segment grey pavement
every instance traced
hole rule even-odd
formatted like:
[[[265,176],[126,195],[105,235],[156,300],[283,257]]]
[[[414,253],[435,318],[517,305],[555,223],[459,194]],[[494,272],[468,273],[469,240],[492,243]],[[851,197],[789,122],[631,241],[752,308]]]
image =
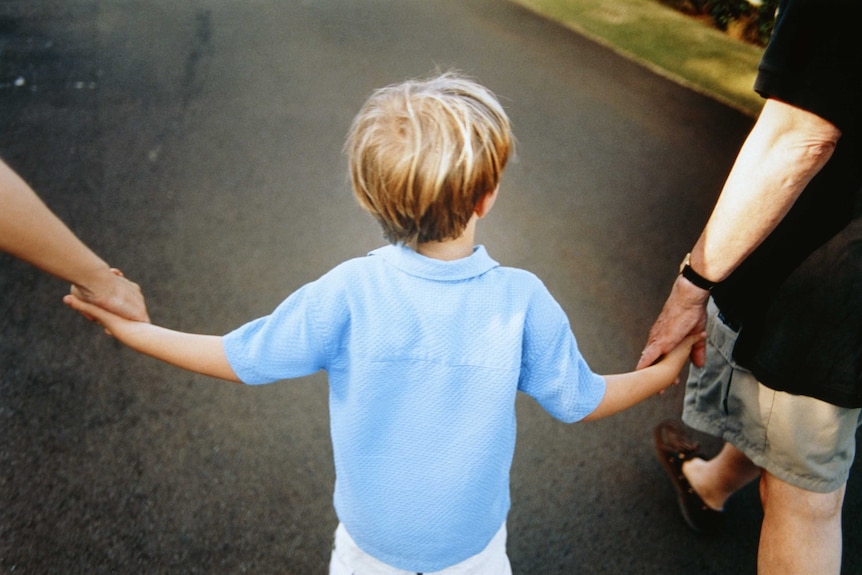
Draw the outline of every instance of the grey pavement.
[[[145,288],[153,321],[180,330],[219,334],[269,311],[293,290],[343,261],[381,245],[381,234],[350,197],[341,145],[353,115],[372,88],[451,67],[473,75],[500,95],[514,123],[519,155],[506,172],[495,211],[480,225],[479,238],[498,261],[538,273],[568,313],[582,351],[597,372],[631,370],[683,255],[695,240],[752,119],[669,82],[556,24],[502,0],[394,1],[370,0],[4,0],[0,7],[0,153],[89,245]],[[325,573],[336,520],[330,504],[333,480],[324,374],[252,389],[192,376],[130,352],[61,305],[64,284],[4,255],[0,257],[0,569],[6,573]],[[679,386],[611,419],[567,426],[554,420],[527,398],[518,399],[519,435],[513,470],[508,548],[515,574],[753,574],[761,510],[754,485],[728,503],[728,527],[713,538],[691,534],[678,515],[673,494],[652,451],[651,428],[681,410]],[[845,511],[845,573],[862,573],[858,464],[850,480]]]

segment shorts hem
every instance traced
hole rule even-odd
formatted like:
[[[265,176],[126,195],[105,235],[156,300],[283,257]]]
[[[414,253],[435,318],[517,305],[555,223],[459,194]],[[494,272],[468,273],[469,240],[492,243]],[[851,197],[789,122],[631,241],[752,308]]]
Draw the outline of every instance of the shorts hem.
[[[711,417],[700,412],[691,410],[686,407],[683,412],[682,419],[685,424],[701,432],[711,435],[731,444],[741,452],[758,467],[786,483],[807,491],[819,493],[830,493],[844,486],[847,482],[849,471],[845,477],[832,480],[802,476],[792,471],[775,464],[760,447],[747,441],[743,432],[728,429],[721,417]]]

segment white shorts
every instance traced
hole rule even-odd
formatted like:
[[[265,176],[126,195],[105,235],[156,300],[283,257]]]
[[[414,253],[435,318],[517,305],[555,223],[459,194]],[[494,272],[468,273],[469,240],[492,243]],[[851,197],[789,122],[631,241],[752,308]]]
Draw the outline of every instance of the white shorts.
[[[376,559],[359,548],[340,522],[335,533],[335,540],[330,565],[329,575],[416,575],[416,573],[395,568]],[[511,575],[512,571],[506,552],[507,532],[505,522],[485,549],[479,553],[457,564],[440,571],[421,575]]]

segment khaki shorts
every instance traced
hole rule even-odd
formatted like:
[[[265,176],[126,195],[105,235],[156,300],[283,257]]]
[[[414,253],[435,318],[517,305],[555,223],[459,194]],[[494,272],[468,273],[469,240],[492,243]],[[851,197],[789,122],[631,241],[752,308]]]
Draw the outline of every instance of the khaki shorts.
[[[760,383],[751,373],[734,362],[731,357],[737,334],[720,319],[716,305],[710,300],[708,310],[706,365],[702,369],[692,365],[686,387],[683,421],[691,427],[723,439],[736,447],[757,465],[776,477],[792,485],[813,492],[830,493],[845,484],[855,455],[855,434],[860,422],[860,409],[841,408],[820,400],[773,390]]]

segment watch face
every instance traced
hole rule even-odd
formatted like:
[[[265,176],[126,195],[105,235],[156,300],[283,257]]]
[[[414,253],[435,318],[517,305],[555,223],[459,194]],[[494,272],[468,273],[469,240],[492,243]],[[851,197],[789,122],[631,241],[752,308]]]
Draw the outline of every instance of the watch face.
[[[685,256],[679,267],[679,273],[682,273],[686,266],[689,266],[690,264],[691,253],[690,252],[685,255]]]

